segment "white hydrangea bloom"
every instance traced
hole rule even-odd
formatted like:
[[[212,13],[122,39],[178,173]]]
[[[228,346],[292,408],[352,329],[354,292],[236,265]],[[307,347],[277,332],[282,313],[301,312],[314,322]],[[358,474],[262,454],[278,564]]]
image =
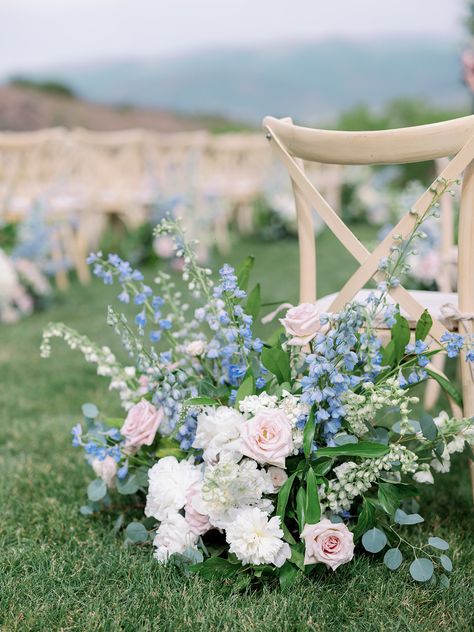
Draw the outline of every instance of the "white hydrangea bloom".
[[[182,509],[186,503],[189,490],[203,479],[201,469],[188,460],[179,461],[173,456],[168,456],[159,460],[148,472],[149,486],[145,510],[145,516],[152,516],[161,521]]]
[[[201,495],[200,499],[193,499],[193,506],[201,513],[209,515],[211,524],[219,528],[226,528],[231,518],[231,510],[245,506],[255,506],[267,512],[272,511],[273,507],[270,500],[261,498],[265,494],[275,492],[270,474],[263,469],[259,469],[256,462],[250,459],[245,459],[238,463],[234,461],[224,459],[217,464],[207,466],[205,470]]]
[[[207,462],[216,462],[219,455],[224,452],[239,452],[240,444],[240,431],[244,418],[238,411],[228,407],[221,406],[219,407],[207,407],[198,415],[197,422],[197,427],[193,447],[199,449],[203,449],[203,459]]]
[[[153,543],[156,548],[153,556],[161,563],[165,563],[170,555],[177,553],[182,553],[189,548],[196,548],[197,541],[199,536],[193,532],[183,516],[177,513],[169,515],[166,520],[162,522],[157,530]]]
[[[275,516],[269,519],[266,513],[257,508],[244,508],[234,511],[232,523],[228,527],[226,531],[226,539],[230,546],[229,551],[235,554],[242,564],[270,564],[280,567],[291,557],[291,550],[288,544],[282,541],[283,535],[279,517]]]
[[[263,408],[277,408],[277,397],[270,395],[264,391],[260,395],[253,395],[245,397],[239,404],[239,408],[241,412],[250,414],[255,415],[257,411]]]

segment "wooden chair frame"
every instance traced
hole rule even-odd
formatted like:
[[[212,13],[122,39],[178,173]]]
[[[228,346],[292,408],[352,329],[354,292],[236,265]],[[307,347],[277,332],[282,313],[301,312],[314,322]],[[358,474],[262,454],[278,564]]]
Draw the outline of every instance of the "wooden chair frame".
[[[444,164],[440,177],[449,182],[463,177],[459,225],[458,306],[463,334],[474,335],[474,322],[470,316],[474,310],[474,115],[440,123],[409,128],[364,132],[327,131],[302,127],[293,124],[291,119],[264,118],[263,124],[267,139],[288,170],[293,186],[298,224],[300,267],[300,302],[316,302],[316,267],[312,209],[316,211],[341,243],[360,265],[332,302],[329,311],[339,311],[372,279],[383,280],[378,269],[380,259],[389,255],[394,235],[408,236],[415,226],[417,217],[424,215],[432,203],[433,191],[438,191],[441,182],[437,179],[371,254],[344,223],[305,175],[303,161],[348,165],[375,165],[412,163],[455,156]],[[463,416],[474,417],[474,376],[462,353],[461,370],[463,401]],[[404,287],[398,286],[389,290],[393,299],[416,321],[425,309]],[[430,334],[437,343],[447,329],[439,320],[434,320]],[[471,474],[474,493],[474,468],[471,462]]]

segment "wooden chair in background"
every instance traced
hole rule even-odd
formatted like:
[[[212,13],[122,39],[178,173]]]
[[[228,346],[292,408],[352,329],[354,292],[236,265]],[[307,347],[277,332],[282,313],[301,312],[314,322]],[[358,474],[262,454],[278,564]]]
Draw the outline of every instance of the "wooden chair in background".
[[[265,118],[263,124],[269,142],[286,167],[293,186],[298,224],[300,268],[300,302],[316,302],[324,312],[337,312],[351,299],[367,296],[368,290],[363,289],[371,279],[382,280],[378,268],[380,259],[389,255],[394,235],[408,236],[415,226],[417,217],[425,215],[433,199],[432,187],[437,190],[443,185],[437,179],[371,254],[336,213],[306,176],[302,161],[344,165],[372,165],[412,163],[454,156],[442,169],[441,178],[450,181],[463,177],[458,236],[458,293],[410,291],[400,286],[389,289],[391,297],[400,306],[413,328],[426,307],[434,318],[430,334],[436,344],[445,331],[459,329],[465,336],[474,334],[474,171],[474,115],[446,122],[409,128],[364,132],[328,131],[295,126],[290,119]],[[359,263],[359,267],[339,292],[316,301],[316,257],[312,210],[316,211],[341,243]],[[463,411],[453,405],[453,412],[468,418],[474,416],[474,377],[469,364],[461,357],[461,375],[463,399]],[[445,303],[453,304],[458,311],[455,319],[447,320],[443,317],[442,308]],[[474,465],[471,461],[471,476],[474,495]]]

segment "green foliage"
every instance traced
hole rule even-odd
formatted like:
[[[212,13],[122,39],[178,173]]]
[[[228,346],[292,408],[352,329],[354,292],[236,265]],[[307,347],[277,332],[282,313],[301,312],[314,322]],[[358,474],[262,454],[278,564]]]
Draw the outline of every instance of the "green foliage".
[[[276,347],[271,348],[264,348],[261,355],[262,364],[276,377],[279,383],[289,382],[291,378],[290,360],[288,354],[280,348]]]
[[[255,380],[252,374],[250,372],[242,382],[239,387],[237,391],[235,405],[237,409],[240,401],[241,401],[246,397],[255,394],[256,391],[255,386]]]
[[[425,310],[420,318],[417,323],[415,333],[416,340],[425,340],[431,329],[433,322],[429,313],[425,308]]]
[[[246,291],[249,283],[250,275],[254,265],[255,257],[250,255],[245,258],[238,267],[236,271],[237,275],[237,280],[239,288]]]
[[[408,514],[401,509],[397,509],[394,518],[396,523],[402,525],[413,525],[418,524],[424,522],[424,520],[418,513]]]
[[[14,76],[9,80],[10,85],[17,87],[32,89],[52,95],[71,98],[75,98],[76,95],[73,89],[62,82],[54,80],[48,80],[42,81],[20,76]]]
[[[401,552],[398,548],[387,549],[383,559],[385,565],[391,570],[397,570],[400,566],[403,560],[403,556]]]
[[[330,456],[334,457],[339,456],[349,456],[365,458],[377,458],[383,456],[389,452],[389,448],[383,444],[364,441],[354,444],[346,444],[342,446],[319,448],[317,452],[318,456]]]
[[[97,502],[101,500],[106,496],[107,492],[107,487],[105,483],[102,479],[95,479],[88,484],[87,491],[87,495],[90,501]]]
[[[126,541],[134,544],[147,542],[148,537],[148,532],[142,523],[138,522],[132,522],[128,524],[125,530]]]
[[[306,478],[306,500],[305,521],[309,524],[316,524],[321,519],[321,510],[316,479],[313,469],[309,469]]]
[[[387,542],[387,538],[384,532],[376,527],[374,527],[362,535],[362,545],[368,552],[373,553],[379,553],[386,546]]]
[[[438,382],[443,389],[458,405],[462,407],[463,403],[462,396],[458,389],[446,378],[443,376],[427,367],[426,370],[429,376]]]
[[[426,582],[430,580],[433,575],[434,570],[434,566],[431,560],[427,558],[416,558],[411,564],[409,568],[410,573],[412,577],[415,581],[422,582]]]
[[[311,454],[314,437],[315,427],[315,411],[314,406],[311,409],[309,416],[304,428],[303,435],[303,442],[304,454],[307,460]]]
[[[257,319],[260,312],[261,306],[261,288],[259,283],[257,283],[249,295],[246,303],[245,308],[246,313],[252,316],[255,322]]]

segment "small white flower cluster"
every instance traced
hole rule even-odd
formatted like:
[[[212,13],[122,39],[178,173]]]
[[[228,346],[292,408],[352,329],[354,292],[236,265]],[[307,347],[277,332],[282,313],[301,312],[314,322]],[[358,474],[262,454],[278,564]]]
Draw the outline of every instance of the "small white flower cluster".
[[[97,365],[97,374],[111,379],[110,390],[118,390],[123,407],[127,410],[143,396],[143,389],[135,377],[136,372],[134,367],[123,367],[109,348],[105,346],[100,347],[92,342],[87,336],[81,335],[74,330],[61,323],[50,323],[44,332],[40,350],[41,358],[49,358],[51,351],[51,341],[54,337],[63,339],[71,350],[78,349],[83,355],[86,361]]]
[[[401,388],[397,376],[380,383],[367,382],[362,385],[364,390],[360,395],[348,390],[343,396],[345,419],[351,432],[359,438],[369,431],[370,426],[374,424],[378,412],[384,408],[395,407],[399,408],[402,429],[409,423],[410,405],[418,403],[419,398],[408,395],[407,391]]]
[[[458,452],[462,452],[466,443],[474,446],[474,419],[458,419],[450,417],[447,412],[443,411],[434,420],[439,432],[445,443],[444,451],[439,458],[433,453],[433,459],[429,465],[437,472],[444,473],[449,472],[451,464],[451,454]]]
[[[367,491],[383,472],[389,472],[395,464],[399,465],[401,472],[412,474],[418,470],[417,455],[404,446],[398,445],[393,445],[388,453],[383,457],[367,459],[358,464],[350,461],[334,468],[337,478],[329,481],[329,487],[321,486],[319,492],[322,511],[330,510],[335,513],[350,509],[354,498]]]

